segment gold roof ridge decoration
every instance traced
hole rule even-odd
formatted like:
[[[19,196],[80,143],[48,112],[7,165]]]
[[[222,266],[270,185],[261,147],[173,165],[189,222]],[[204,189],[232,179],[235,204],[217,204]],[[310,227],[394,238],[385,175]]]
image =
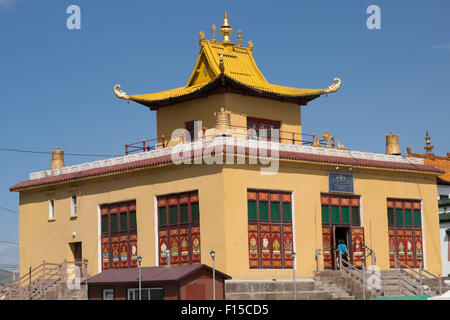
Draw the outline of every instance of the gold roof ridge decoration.
[[[242,46],[242,31],[238,31],[238,44],[236,45],[232,42],[230,36],[233,31],[225,11],[223,23],[219,31],[224,35],[221,43],[215,39],[215,25],[213,25],[213,40],[206,40],[203,30],[199,34],[200,51],[193,71],[186,85],[182,87],[155,93],[132,95],[128,95],[120,89],[120,85],[115,85],[113,89],[114,93],[118,98],[130,100],[146,106],[155,111],[160,107],[191,99],[199,96],[203,96],[221,86],[225,86],[254,95],[286,101],[293,101],[301,105],[305,105],[310,101],[322,95],[338,91],[342,83],[341,79],[335,77],[332,84],[325,89],[306,89],[283,86],[269,83],[259,69],[253,57],[253,42],[248,40],[248,47]]]

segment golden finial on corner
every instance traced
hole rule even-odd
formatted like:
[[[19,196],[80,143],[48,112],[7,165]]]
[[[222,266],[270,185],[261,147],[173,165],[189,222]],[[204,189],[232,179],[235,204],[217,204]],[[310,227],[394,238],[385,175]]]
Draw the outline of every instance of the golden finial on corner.
[[[432,146],[430,141],[431,139],[428,133],[428,131],[426,131],[426,136],[425,138],[426,142],[426,146],[423,148],[426,150],[426,154],[432,154],[432,148],[433,150],[434,146]]]
[[[325,139],[326,143],[326,147],[328,148],[331,148],[331,141],[334,137],[331,136],[327,130],[325,130],[324,134],[321,136]]]
[[[251,41],[248,41],[248,47],[252,52],[254,48],[253,41],[249,40]]]
[[[200,41],[203,41],[205,38],[205,33],[202,31],[200,31],[199,34]]]
[[[216,26],[214,23],[212,26],[213,34],[213,36],[212,41],[215,42],[216,42],[215,35],[216,30]]]
[[[238,30],[238,47],[242,47],[242,31],[240,30]]]
[[[221,32],[223,36],[222,43],[227,44],[233,44],[233,43],[230,38],[230,36],[233,32],[233,30],[230,25],[228,20],[227,13],[225,10],[223,23],[219,31]]]

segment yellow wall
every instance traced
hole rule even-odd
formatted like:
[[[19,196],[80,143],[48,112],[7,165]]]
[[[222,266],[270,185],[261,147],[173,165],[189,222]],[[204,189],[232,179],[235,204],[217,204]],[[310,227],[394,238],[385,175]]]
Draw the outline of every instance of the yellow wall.
[[[20,192],[20,259],[21,275],[25,274],[30,266],[38,266],[43,260],[56,263],[72,258],[68,243],[72,241],[82,241],[83,258],[89,259],[89,275],[99,273],[99,217],[98,206],[102,204],[137,199],[138,252],[143,258],[143,266],[154,266],[157,262],[155,224],[155,196],[198,189],[200,204],[201,262],[211,266],[210,249],[216,250],[216,267],[236,279],[291,279],[291,270],[250,270],[248,261],[247,222],[247,188],[293,191],[294,235],[297,257],[297,277],[311,277],[316,267],[314,253],[317,248],[321,248],[321,223],[320,192],[328,192],[328,171],[335,171],[334,167],[321,164],[301,164],[297,162],[283,162],[277,175],[261,175],[257,165],[172,165],[141,170],[130,173],[86,180],[73,184],[60,185],[52,191],[48,188]],[[435,179],[433,175],[403,173],[354,168],[352,172],[355,176],[354,193],[361,196],[361,215],[365,233],[366,245],[375,250],[378,264],[383,270],[388,268],[388,244],[386,198],[423,199],[423,220],[425,259],[425,267],[436,275],[441,268],[437,198]],[[70,197],[73,192],[78,192],[78,217],[70,219]],[[48,221],[48,200],[55,196],[55,221]],[[319,268],[323,267],[321,256]],[[78,235],[72,237],[74,230]],[[350,172],[342,168],[341,172]]]
[[[202,125],[208,129],[216,126],[214,113],[219,111],[222,106],[230,114],[231,126],[237,126],[246,128],[247,124],[247,117],[252,117],[281,122],[281,142],[287,143],[291,143],[292,139],[291,132],[295,132],[295,140],[301,140],[301,113],[300,106],[294,103],[280,101],[250,96],[246,96],[230,93],[216,94],[170,106],[163,107],[157,111],[157,135],[159,139],[163,134],[167,140],[174,130],[180,128],[185,128],[185,123],[194,120],[202,120]],[[178,143],[180,141],[171,141],[170,145]]]

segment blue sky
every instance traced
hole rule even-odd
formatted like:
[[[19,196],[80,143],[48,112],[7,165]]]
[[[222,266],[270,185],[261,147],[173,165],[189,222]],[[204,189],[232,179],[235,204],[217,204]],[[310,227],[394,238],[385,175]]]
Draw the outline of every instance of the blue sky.
[[[355,150],[384,153],[385,143],[384,135],[392,131],[400,135],[400,143],[403,154],[409,146],[416,152],[423,152],[425,130],[429,131],[436,154],[450,153],[449,125],[450,83],[450,0],[419,1],[311,0],[279,1],[126,1],[80,0],[66,1],[0,0],[0,120],[0,147],[44,151],[50,151],[58,145],[67,153],[124,154],[124,144],[156,137],[155,113],[140,105],[119,100],[113,95],[112,86],[118,83],[129,94],[157,92],[185,85],[194,66],[199,49],[198,32],[203,29],[208,39],[212,37],[211,24],[220,26],[226,9],[236,38],[237,29],[242,29],[244,43],[251,39],[254,43],[254,57],[261,71],[271,83],[304,88],[326,88],[337,75],[343,82],[340,92],[317,99],[302,109],[303,132],[321,134],[326,129],[348,148]],[[20,153],[0,151],[0,207],[18,211],[18,194],[9,192],[8,188],[15,183],[28,179],[28,173],[49,168],[51,155]],[[18,242],[18,215],[0,209],[0,241]],[[81,7],[81,30],[66,29],[67,6],[75,4]],[[371,30],[366,27],[367,7],[376,3],[381,9],[381,30]],[[0,264],[18,264],[18,248],[0,243]],[[66,165],[99,159],[66,155]]]

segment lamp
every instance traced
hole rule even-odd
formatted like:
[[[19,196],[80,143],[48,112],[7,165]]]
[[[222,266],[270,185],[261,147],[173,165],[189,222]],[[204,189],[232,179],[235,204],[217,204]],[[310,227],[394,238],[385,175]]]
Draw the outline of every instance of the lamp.
[[[166,251],[167,264],[169,267],[171,263],[170,258],[170,251],[168,248]]]
[[[141,266],[142,258],[140,255],[137,257],[139,268],[138,267],[139,271],[139,280],[138,278],[139,282],[139,300],[141,300],[141,284],[142,280],[141,273]]]
[[[293,286],[294,296],[294,300],[296,300],[296,287],[295,270],[295,261],[296,253],[293,251],[291,255],[292,255],[293,265]]]
[[[216,300],[215,287],[215,251],[213,250],[211,250],[210,253],[212,259],[213,265],[213,300]]]

